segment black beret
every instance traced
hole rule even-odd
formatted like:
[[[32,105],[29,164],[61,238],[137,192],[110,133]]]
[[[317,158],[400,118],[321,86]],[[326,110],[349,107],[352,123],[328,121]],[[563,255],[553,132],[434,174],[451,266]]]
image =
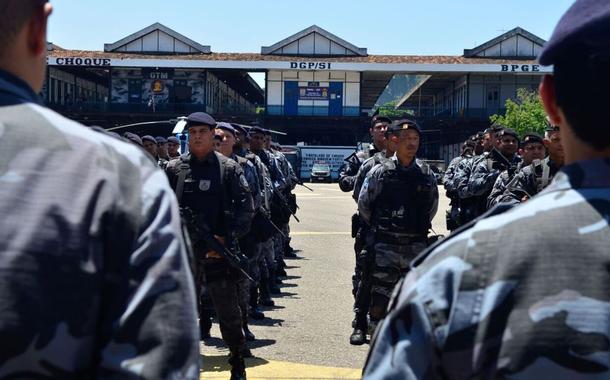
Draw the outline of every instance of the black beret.
[[[583,46],[588,48],[591,52],[600,51],[607,51],[610,46],[610,1],[604,0],[577,0],[562,17],[556,27],[550,39],[544,46],[540,54],[539,59],[540,64],[547,66],[557,63],[562,57],[571,58],[579,58],[568,56],[573,53],[573,46]]]
[[[250,133],[255,134],[265,134],[265,130],[259,127],[253,127],[250,129]]]
[[[236,136],[236,131],[234,127],[230,124],[225,122],[218,122],[216,128],[224,130],[229,132],[234,136]]]
[[[171,136],[167,138],[167,142],[171,143],[178,144],[180,143],[177,137],[173,136]]]
[[[538,143],[542,144],[543,142],[543,138],[540,134],[533,132],[532,132],[525,134],[525,135],[521,143],[522,147],[529,143]]]
[[[157,142],[155,138],[153,136],[149,135],[146,135],[141,138],[143,143],[145,141],[154,142],[152,143],[157,144]]]
[[[395,121],[388,127],[387,131],[388,133],[392,133],[399,132],[403,130],[416,130],[421,136],[421,131],[419,127],[415,121],[407,119],[401,119]]]
[[[376,115],[371,120],[371,126],[373,126],[379,123],[391,124],[392,122],[392,120],[388,117]]]
[[[247,135],[248,133],[248,131],[242,125],[234,123],[230,123],[233,128],[237,131],[243,135]]]
[[[519,140],[519,137],[517,133],[514,129],[508,128],[504,128],[498,133],[498,137],[501,138],[505,136],[511,136],[518,140]]]
[[[190,114],[187,118],[188,127],[204,125],[214,128],[216,126],[216,122],[211,116],[206,113],[202,112],[197,112]]]
[[[159,144],[163,144],[167,143],[167,141],[164,137],[160,136],[156,136],[158,137],[155,137],[155,139],[158,145]]]

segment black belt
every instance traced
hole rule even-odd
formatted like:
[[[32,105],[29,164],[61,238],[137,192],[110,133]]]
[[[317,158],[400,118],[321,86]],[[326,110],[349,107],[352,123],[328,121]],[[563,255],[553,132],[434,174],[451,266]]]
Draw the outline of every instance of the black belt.
[[[376,232],[375,235],[375,243],[384,243],[398,245],[407,245],[415,243],[427,243],[427,236],[422,235],[414,236],[405,236],[401,237],[390,235],[384,233]]]

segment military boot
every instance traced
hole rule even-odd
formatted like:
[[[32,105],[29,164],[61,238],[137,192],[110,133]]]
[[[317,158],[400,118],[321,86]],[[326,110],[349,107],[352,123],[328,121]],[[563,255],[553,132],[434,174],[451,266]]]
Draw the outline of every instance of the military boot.
[[[259,306],[258,297],[259,299],[258,288],[257,286],[252,286],[250,289],[250,297],[249,304],[250,308],[249,313],[249,317],[256,320],[264,319],[265,317],[264,313],[260,310]]]
[[[366,343],[366,335],[365,331],[357,327],[355,327],[350,337],[350,344],[355,345],[362,345]]]
[[[269,277],[267,280],[268,287],[270,294],[279,294],[282,292],[281,291],[276,282],[276,269],[271,270],[270,268],[269,273]]]
[[[284,256],[287,258],[296,258],[298,257],[294,250],[290,245],[289,243],[286,243],[284,249]]]
[[[229,358],[229,363],[231,366],[231,375],[230,380],[246,380],[246,374],[244,358],[241,351],[241,348],[235,348],[237,349],[232,349]]]
[[[243,330],[246,341],[254,341],[256,338],[254,334],[249,330],[249,327],[247,321],[244,320],[243,325]]]
[[[274,301],[271,298],[269,287],[269,282],[268,278],[262,278],[260,284],[260,305],[265,306],[273,306],[275,305]]]
[[[212,321],[210,317],[208,316],[202,315],[199,320],[200,341],[201,340],[202,341],[211,337],[210,333],[212,325]]]

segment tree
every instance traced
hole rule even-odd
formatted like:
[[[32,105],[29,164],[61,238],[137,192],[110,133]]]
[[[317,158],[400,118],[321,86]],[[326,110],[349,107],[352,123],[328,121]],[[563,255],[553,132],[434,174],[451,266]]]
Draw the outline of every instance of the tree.
[[[506,110],[504,115],[495,114],[490,117],[491,122],[499,124],[507,128],[512,128],[522,137],[529,132],[535,132],[543,134],[546,126],[547,117],[537,91],[530,91],[521,87],[517,92],[516,100],[507,99],[505,104]]]
[[[379,111],[379,115],[395,119],[412,117],[412,112],[405,110],[396,109],[397,99],[386,103],[378,107]]]

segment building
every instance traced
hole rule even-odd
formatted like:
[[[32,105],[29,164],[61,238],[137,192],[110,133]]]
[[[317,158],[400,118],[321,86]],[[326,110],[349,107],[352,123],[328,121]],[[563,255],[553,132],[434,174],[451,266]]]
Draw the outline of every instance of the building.
[[[409,75],[415,80],[395,106],[419,120],[426,134],[423,154],[431,160],[455,155],[458,143],[468,135],[487,126],[490,114],[502,112],[506,99],[515,97],[518,88],[537,89],[541,75],[550,71],[536,64],[535,59],[545,41],[521,28],[516,28],[479,46],[464,50],[463,56],[397,56],[368,54],[367,48],[359,47],[317,26],[312,26],[269,46],[262,46],[259,53],[228,53],[212,52],[211,47],[196,42],[161,24],[156,23],[114,43],[106,44],[103,51],[73,51],[49,44],[47,84],[42,94],[48,105],[77,120],[108,127],[135,122],[161,120],[197,111],[208,112],[220,120],[248,123],[256,121],[267,127],[288,133],[283,143],[303,142],[328,145],[352,145],[366,137],[370,117],[381,95],[397,76]],[[248,72],[266,73],[265,88],[261,90]]]

